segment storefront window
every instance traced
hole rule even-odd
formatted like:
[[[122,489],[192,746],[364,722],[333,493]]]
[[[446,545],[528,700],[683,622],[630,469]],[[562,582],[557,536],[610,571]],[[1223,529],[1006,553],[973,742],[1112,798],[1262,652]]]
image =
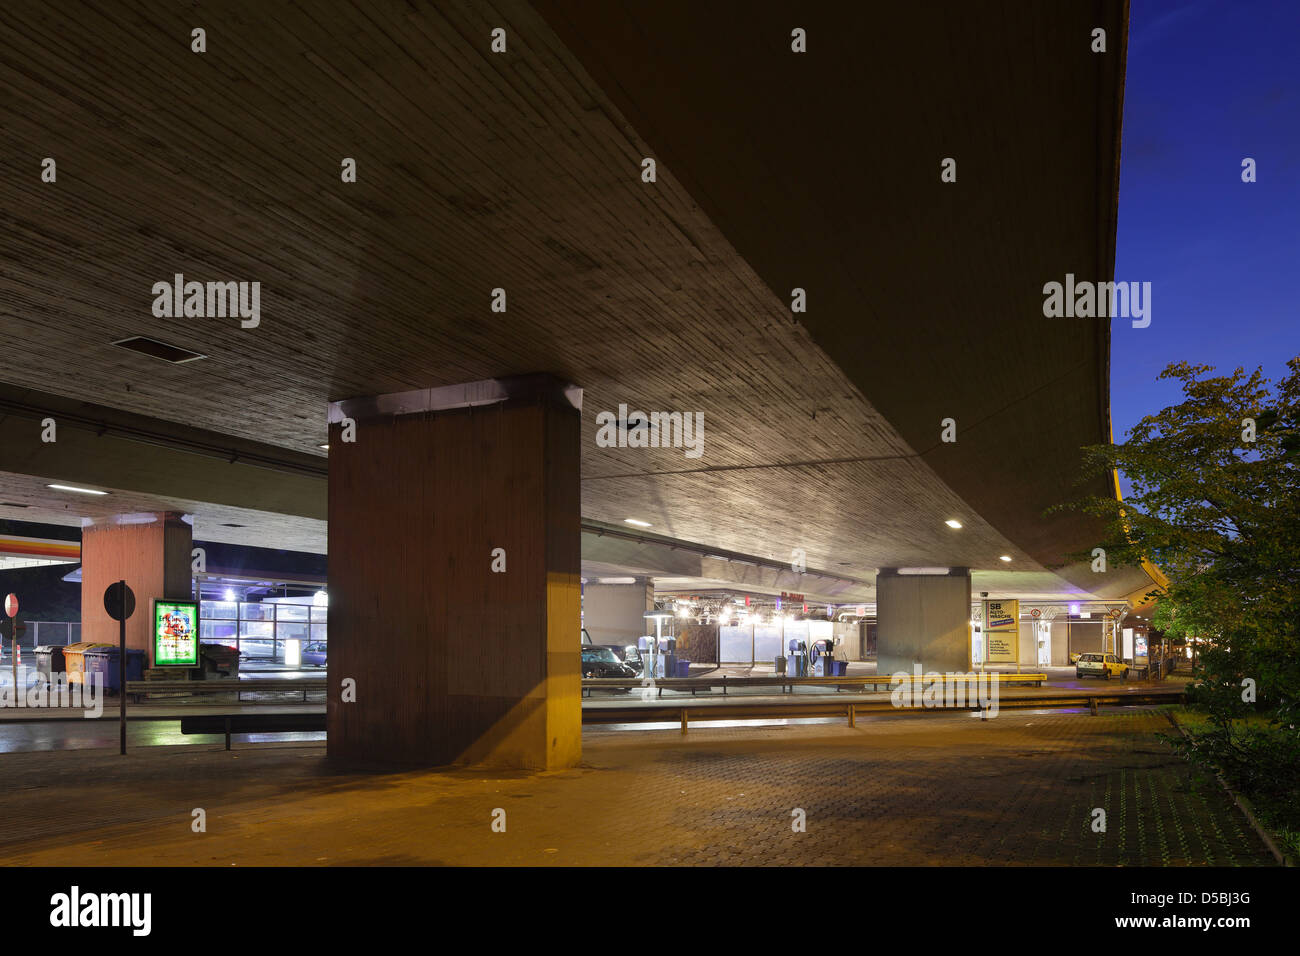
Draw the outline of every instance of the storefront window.
[[[287,622],[281,620],[276,623],[276,635],[278,642],[282,643],[286,640],[296,639],[306,642],[310,636],[307,623]]]
[[[302,622],[308,621],[310,608],[305,605],[298,605],[283,603],[277,605],[277,620],[281,621]]]
[[[202,615],[202,608],[200,614],[200,642],[219,643],[234,645],[236,641],[237,623],[232,621],[205,619]]]
[[[277,657],[274,638],[274,623],[266,621],[242,621],[240,625],[240,648],[243,654],[251,658],[272,658]]]
[[[255,661],[261,665],[285,663],[286,642],[297,641],[301,650],[310,644],[323,643],[327,638],[328,608],[310,596],[286,599],[271,597],[262,600],[234,601],[207,599],[200,602],[200,641],[207,643],[219,643],[238,648],[245,661]]]
[[[275,621],[276,605],[271,603],[242,603],[239,607],[239,616],[244,621]]]
[[[235,620],[237,616],[238,606],[236,602],[218,601],[202,601],[200,608],[200,619],[210,619]]]

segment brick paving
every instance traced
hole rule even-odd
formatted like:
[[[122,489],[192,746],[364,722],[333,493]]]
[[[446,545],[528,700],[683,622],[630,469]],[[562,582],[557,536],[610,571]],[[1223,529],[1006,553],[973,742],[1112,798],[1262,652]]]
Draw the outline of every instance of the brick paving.
[[[102,751],[0,755],[0,864],[54,865],[496,864],[529,865],[1272,865],[1272,856],[1214,780],[1197,780],[1155,735],[1172,729],[1157,710],[1121,710],[1099,715],[1008,712],[988,722],[957,714],[864,719],[853,729],[839,724],[695,730],[684,740],[676,732],[585,732],[583,768],[560,772],[495,774],[457,770],[372,774],[336,771],[326,763],[323,745],[243,744],[230,754],[212,746],[147,748],[125,757]],[[207,832],[191,832],[192,809],[206,810]],[[1090,829],[1096,806],[1108,812],[1105,834]],[[506,833],[491,829],[495,808],[506,810]],[[806,832],[792,832],[793,810],[806,814]]]

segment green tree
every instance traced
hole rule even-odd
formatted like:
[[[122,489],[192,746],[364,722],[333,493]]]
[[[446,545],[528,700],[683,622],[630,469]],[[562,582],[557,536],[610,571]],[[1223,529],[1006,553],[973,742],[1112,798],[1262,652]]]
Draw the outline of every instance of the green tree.
[[[1208,713],[1210,732],[1195,735],[1188,756],[1214,764],[1248,792],[1294,795],[1300,780],[1300,559],[1300,356],[1288,361],[1288,374],[1274,385],[1259,370],[1216,376],[1212,367],[1173,363],[1159,377],[1180,381],[1184,400],[1140,421],[1121,443],[1085,448],[1085,479],[1117,469],[1129,479],[1132,492],[1122,501],[1094,496],[1069,505],[1103,519],[1108,561],[1120,565],[1151,561],[1170,578],[1167,589],[1159,594],[1153,625],[1170,636],[1201,640],[1189,701]],[[1247,680],[1254,682],[1255,702],[1245,700]]]

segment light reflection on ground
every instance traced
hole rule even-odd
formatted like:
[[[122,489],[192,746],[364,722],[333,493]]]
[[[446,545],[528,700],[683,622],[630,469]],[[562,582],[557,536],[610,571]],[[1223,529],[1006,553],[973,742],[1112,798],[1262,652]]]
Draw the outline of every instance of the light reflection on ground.
[[[58,721],[41,722],[26,720],[0,724],[0,753],[116,748],[120,743],[118,722],[110,720]],[[174,720],[133,720],[128,723],[127,751],[135,747],[217,744],[224,747],[224,736],[217,734],[184,735],[180,731],[180,721]],[[325,742],[325,732],[301,732],[269,734],[232,734],[232,747],[237,747],[240,742]]]

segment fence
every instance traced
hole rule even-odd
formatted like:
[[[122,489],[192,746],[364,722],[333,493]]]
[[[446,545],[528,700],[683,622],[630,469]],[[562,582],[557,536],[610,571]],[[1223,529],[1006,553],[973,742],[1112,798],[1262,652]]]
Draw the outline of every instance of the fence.
[[[26,626],[18,642],[21,648],[28,649],[44,645],[64,646],[80,641],[81,626],[80,622],[49,622],[25,620],[19,615],[19,623]],[[8,649],[8,642],[4,649],[7,657]]]

